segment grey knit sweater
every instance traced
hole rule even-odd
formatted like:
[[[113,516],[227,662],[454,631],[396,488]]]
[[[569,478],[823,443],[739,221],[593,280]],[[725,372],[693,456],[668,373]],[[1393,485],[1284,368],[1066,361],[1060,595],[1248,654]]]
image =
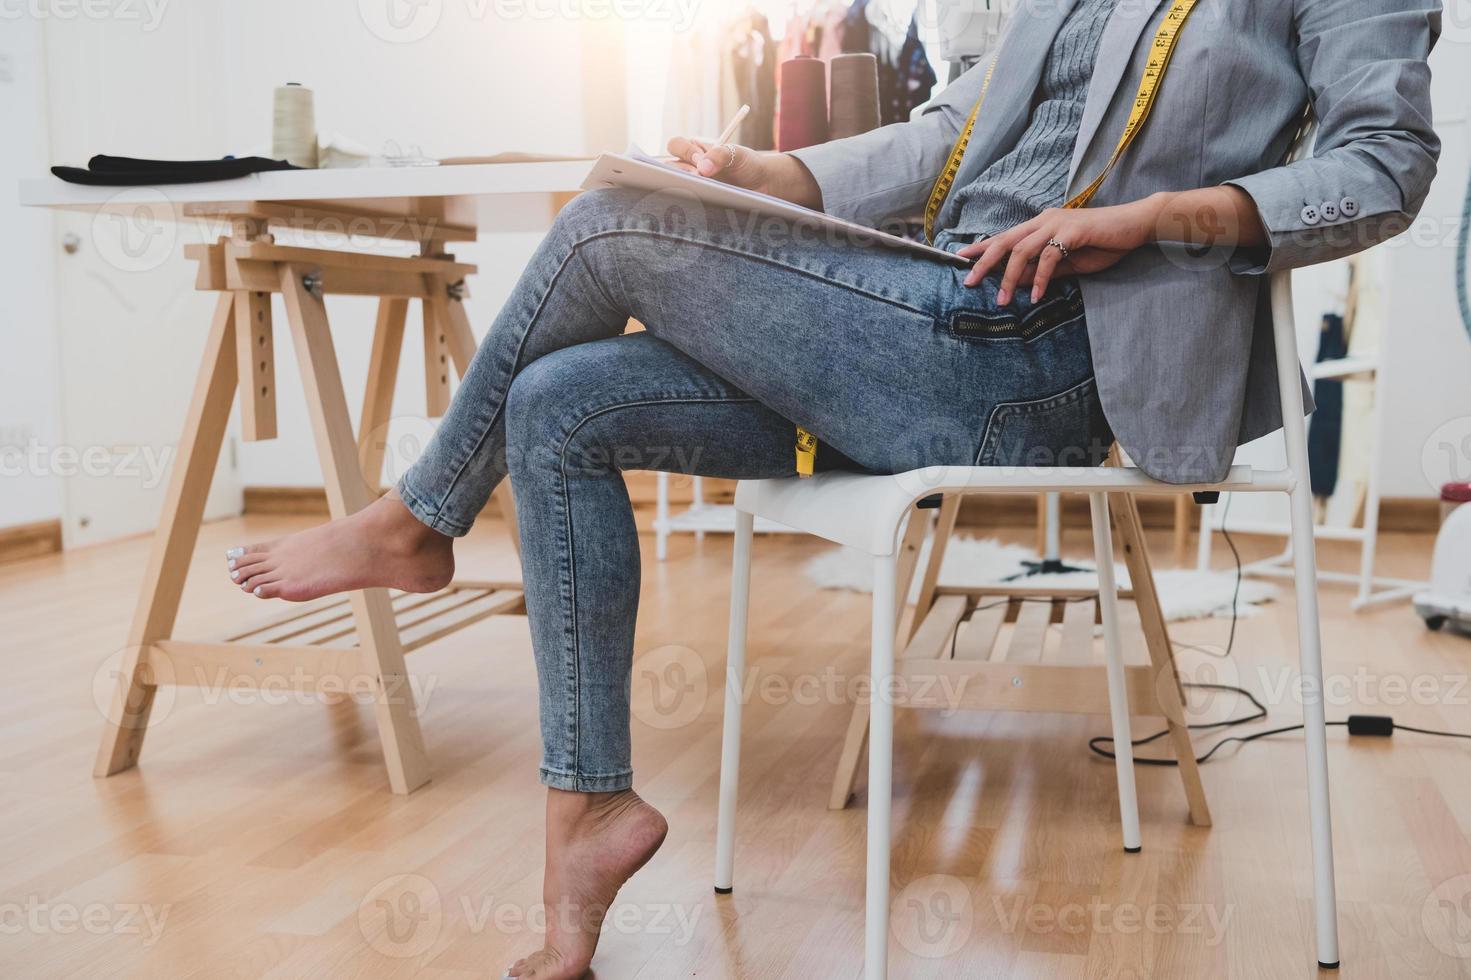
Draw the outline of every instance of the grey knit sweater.
[[[1044,69],[1030,123],[1014,148],[989,167],[972,182],[956,192],[959,206],[956,230],[969,234],[993,235],[1035,217],[1045,209],[1063,204],[1070,167],[1100,40],[1117,0],[1079,0],[1056,38]]]

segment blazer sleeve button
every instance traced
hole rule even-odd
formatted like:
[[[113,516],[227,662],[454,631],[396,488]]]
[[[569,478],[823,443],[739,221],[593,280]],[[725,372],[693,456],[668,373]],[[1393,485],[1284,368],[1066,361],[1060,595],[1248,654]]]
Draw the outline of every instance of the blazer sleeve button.
[[[1319,208],[1320,214],[1323,220],[1331,223],[1339,221],[1340,213],[1340,208],[1337,203],[1330,201],[1325,201]]]
[[[1358,201],[1352,197],[1344,197],[1339,205],[1339,210],[1344,217],[1352,219],[1356,217],[1360,211],[1360,206]]]
[[[1321,217],[1318,207],[1311,205],[1307,205],[1302,210],[1300,216],[1303,223],[1309,226],[1314,226],[1320,223]]]

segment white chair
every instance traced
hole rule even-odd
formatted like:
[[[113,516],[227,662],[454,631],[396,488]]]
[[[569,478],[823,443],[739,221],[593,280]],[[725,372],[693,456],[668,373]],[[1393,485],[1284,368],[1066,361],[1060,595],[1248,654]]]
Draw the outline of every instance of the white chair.
[[[1290,274],[1278,273],[1271,280],[1278,381],[1287,447],[1287,469],[1267,472],[1235,465],[1220,484],[1181,486],[1159,483],[1133,468],[1013,469],[946,467],[887,477],[836,473],[811,478],[745,482],[738,487],[715,879],[717,894],[733,890],[734,842],[753,529],[755,519],[768,519],[864,552],[873,558],[873,586],[866,917],[866,978],[873,980],[887,976],[890,892],[890,832],[894,706],[892,691],[895,668],[897,554],[904,524],[916,501],[938,494],[1086,492],[1090,498],[1124,846],[1131,853],[1141,846],[1130,739],[1129,712],[1120,643],[1109,493],[1279,492],[1290,494],[1303,698],[1319,965],[1335,969],[1339,960],[1331,831],[1313,514]]]

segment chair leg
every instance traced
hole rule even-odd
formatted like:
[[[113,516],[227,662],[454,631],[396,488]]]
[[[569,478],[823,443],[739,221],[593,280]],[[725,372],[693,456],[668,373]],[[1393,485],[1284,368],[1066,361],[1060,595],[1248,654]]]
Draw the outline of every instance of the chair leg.
[[[905,647],[933,602],[939,567],[958,512],[959,495],[951,495],[942,509],[934,531],[934,539],[919,598],[912,616],[905,625],[904,612],[920,553],[932,523],[927,510],[911,509],[901,544],[896,566],[895,605],[896,631],[903,630],[896,639],[897,649]],[[845,810],[855,790],[858,771],[868,739],[869,713],[864,704],[858,703],[853,706],[836,770],[828,805],[829,810]]]
[[[1311,836],[1313,857],[1316,934],[1319,966],[1335,970],[1339,963],[1335,876],[1332,841],[1320,623],[1318,605],[1313,503],[1304,467],[1288,462],[1295,472],[1303,474],[1291,495],[1291,526],[1297,602]]]
[[[656,514],[654,524],[656,536],[656,560],[662,562],[667,559],[667,546],[669,535],[669,475],[664,472],[659,472],[656,477]]]
[[[1125,566],[1128,570],[1145,642],[1155,678],[1155,700],[1164,716],[1177,763],[1177,769],[1186,795],[1192,824],[1208,828],[1212,821],[1184,710],[1184,697],[1172,644],[1157,593],[1156,583],[1135,497],[1131,494],[1110,495],[1110,508]]]
[[[1125,850],[1132,854],[1140,851],[1141,843],[1131,739],[1130,714],[1122,654],[1111,522],[1107,493],[1091,493],[1090,506],[1099,583],[1099,601],[1105,641],[1107,679],[1114,745],[1118,791]]]
[[[1200,506],[1200,525],[1197,543],[1197,553],[1196,568],[1200,571],[1209,571],[1211,566],[1214,505],[1206,504]]]
[[[715,892],[729,895],[733,889],[735,818],[738,788],[746,645],[748,632],[751,551],[754,522],[753,514],[737,511],[734,537],[730,621],[729,628],[718,817],[715,880]]]
[[[1292,278],[1288,273],[1278,273],[1272,280],[1275,350],[1287,464],[1295,479],[1291,495],[1291,555],[1294,567],[1299,633],[1299,647],[1314,884],[1314,903],[1318,962],[1321,967],[1333,969],[1339,967],[1339,952],[1324,709],[1321,637],[1318,602],[1313,500],[1311,493],[1306,426],[1301,407],[1301,371],[1293,322]]]
[[[867,844],[865,980],[882,980],[887,977],[890,889],[892,774],[894,719],[893,679],[895,663],[897,556],[875,558],[872,622],[870,721]]]

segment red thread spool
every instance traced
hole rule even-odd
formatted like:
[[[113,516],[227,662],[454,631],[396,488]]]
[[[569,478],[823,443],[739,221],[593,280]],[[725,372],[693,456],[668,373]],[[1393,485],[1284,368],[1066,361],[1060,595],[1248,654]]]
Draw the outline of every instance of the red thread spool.
[[[780,74],[780,122],[777,148],[781,151],[788,151],[827,142],[828,132],[827,67],[819,58],[798,57],[782,64]]]

